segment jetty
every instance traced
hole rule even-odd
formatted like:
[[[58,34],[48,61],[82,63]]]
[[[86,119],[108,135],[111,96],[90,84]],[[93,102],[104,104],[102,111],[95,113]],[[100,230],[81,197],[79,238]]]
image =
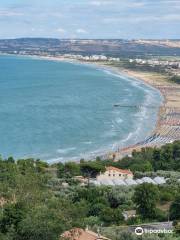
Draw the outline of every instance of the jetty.
[[[119,104],[115,104],[112,106],[122,108],[138,108],[136,109],[144,108],[148,108],[157,109],[158,107],[159,106],[147,105],[131,105]]]
[[[136,72],[131,71],[131,76],[141,79],[159,90],[164,98],[163,105],[159,108],[158,121],[155,127],[155,129],[146,139],[136,143],[136,144],[125,147],[119,147],[116,151],[112,152],[106,157],[114,159],[114,160],[118,160],[127,155],[131,155],[133,150],[139,151],[143,148],[150,147],[159,147],[165,144],[171,143],[177,140],[180,140],[180,84],[176,84],[171,82],[164,78],[164,79],[160,76],[157,77],[154,75],[146,73],[145,76],[141,77],[142,75]],[[158,108],[158,106],[148,105],[144,105],[124,104],[118,103],[113,105],[115,107],[126,108]]]

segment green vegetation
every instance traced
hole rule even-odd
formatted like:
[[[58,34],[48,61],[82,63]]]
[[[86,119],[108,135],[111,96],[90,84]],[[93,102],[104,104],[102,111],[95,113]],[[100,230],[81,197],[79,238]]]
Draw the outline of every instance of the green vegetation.
[[[147,218],[152,219],[156,217],[157,210],[156,208],[156,204],[159,199],[159,191],[158,187],[152,184],[144,183],[143,184],[138,186],[135,191],[134,196],[134,201],[137,207],[137,210],[140,215],[144,218],[146,219]]]
[[[179,171],[180,151],[180,141],[167,145],[159,149],[144,149],[140,152],[134,152],[132,157],[126,157],[121,161],[115,163],[109,160],[102,161],[98,158],[95,162],[86,162],[82,160],[78,163],[69,162],[64,164],[60,163],[51,166],[39,160],[29,159],[15,161],[12,157],[4,160],[0,158],[0,239],[5,240],[58,240],[63,232],[74,227],[80,227],[85,228],[87,224],[92,229],[102,226],[105,232],[114,226],[128,228],[128,225],[135,224],[158,221],[166,221],[169,217],[173,222],[177,233],[170,239],[177,239],[176,234],[179,234],[180,204],[180,199],[179,195],[180,185],[177,181],[173,180],[161,186],[155,186],[151,184],[143,184],[136,187],[132,186],[93,186],[89,184],[82,185],[75,176],[82,176],[86,177],[87,183],[90,177],[95,177],[100,171],[103,172],[106,165],[112,165],[123,168],[129,168],[135,171],[143,171],[141,174],[145,171],[150,170],[156,171],[164,169],[163,173],[172,175],[173,170]],[[117,232],[111,232],[111,239],[138,239],[133,235],[123,231]],[[126,220],[124,218],[124,211],[136,210],[137,215]],[[162,239],[157,236],[150,238],[145,239]]]
[[[83,160],[80,161],[80,164],[78,164],[74,162],[68,162],[64,164],[60,163],[57,164],[58,173],[57,173],[59,178],[72,178],[72,177],[81,175],[85,177],[92,178],[96,177],[100,172],[104,172],[105,171],[105,167],[103,162],[97,159],[97,161],[92,161],[86,162]]]
[[[172,202],[170,209],[170,215],[172,219],[175,219],[180,220],[180,194],[178,195],[177,195],[174,201],[175,202]]]
[[[175,75],[173,76],[172,76],[170,80],[178,84],[180,84],[180,76],[179,75]]]
[[[137,236],[133,233],[127,230],[126,228],[122,227],[118,227],[112,226],[114,227],[102,228],[102,233],[106,236],[112,239],[117,240],[178,240],[180,239],[177,235],[169,234],[144,234],[141,236]]]
[[[157,73],[165,75],[167,74],[166,69],[164,66],[158,65],[153,66],[149,64],[140,64],[134,61],[132,62],[129,61],[129,58],[121,58],[120,62],[116,63],[113,62],[112,65],[117,67],[122,68],[133,70],[144,72],[148,72]],[[146,60],[149,59],[148,57]]]
[[[121,58],[120,62],[116,63],[112,63],[111,65],[116,67],[123,68],[127,69],[141,72],[156,73],[163,76],[168,80],[175,83],[180,84],[180,75],[179,75],[172,70],[174,70],[177,68],[173,66],[172,69],[170,69],[166,66],[160,65],[151,65],[147,63],[141,64],[140,64],[135,61],[131,62],[130,63],[128,58]],[[176,58],[172,56],[171,57],[164,57],[166,58],[161,57],[159,60],[167,61],[170,58],[170,60],[179,61],[179,58]],[[148,57],[146,60],[149,59]],[[177,70],[178,72],[178,69]]]
[[[165,145],[160,148],[144,148],[139,152],[134,151],[131,157],[125,157],[121,160],[113,164],[114,166],[118,167],[132,170],[134,172],[138,171],[141,172],[155,171],[155,172],[159,170],[170,171],[180,171],[180,141],[175,141],[174,143]],[[108,164],[108,160],[106,163]]]

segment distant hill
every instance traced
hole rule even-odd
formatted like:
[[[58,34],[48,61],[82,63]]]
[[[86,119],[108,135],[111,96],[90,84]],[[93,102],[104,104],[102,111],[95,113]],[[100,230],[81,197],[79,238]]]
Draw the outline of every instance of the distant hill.
[[[46,38],[21,38],[17,39],[6,39],[0,40],[0,52],[9,53],[17,53],[24,52],[28,54],[36,54],[47,53],[55,55],[56,54],[63,53],[61,54],[69,53],[86,55],[95,54],[102,54],[114,56],[121,56],[126,57],[152,55],[175,55],[180,56],[180,40],[125,40],[119,39],[109,40],[105,39],[103,40],[99,39],[95,40],[84,39],[80,40],[65,40]]]

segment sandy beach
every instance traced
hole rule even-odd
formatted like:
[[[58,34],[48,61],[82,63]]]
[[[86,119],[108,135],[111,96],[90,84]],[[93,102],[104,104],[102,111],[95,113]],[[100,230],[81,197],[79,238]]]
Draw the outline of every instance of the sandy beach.
[[[165,144],[173,142],[180,139],[180,85],[172,82],[168,79],[168,76],[154,72],[147,72],[143,71],[131,70],[114,66],[109,64],[105,64],[104,62],[81,62],[81,63],[94,65],[93,64],[121,75],[123,74],[133,78],[141,81],[146,84],[147,84],[156,89],[160,92],[163,97],[163,103],[159,109],[159,111],[156,125],[153,132],[144,140],[133,145],[128,146],[123,148],[119,148],[116,152],[112,152],[106,155],[105,158],[109,158],[111,159],[118,160],[127,155],[131,155],[133,150],[139,151],[143,148],[150,147],[159,147]]]
[[[103,63],[105,62],[86,62],[62,57],[40,56],[30,56],[32,57],[39,58],[44,60],[59,61],[64,61],[83,64],[94,65],[102,68],[107,69],[118,74],[123,74],[141,81],[160,91],[164,99],[163,103],[159,110],[158,119],[156,126],[154,127],[154,131],[146,139],[131,146],[127,146],[124,148],[120,148],[115,152],[111,152],[104,156],[105,158],[109,158],[117,160],[127,155],[131,155],[132,151],[134,150],[138,151],[142,148],[149,147],[158,147],[167,143],[170,143],[176,140],[180,140],[180,85],[174,83],[169,81],[167,76],[153,72],[145,72],[121,68],[108,64]]]
[[[159,90],[162,95],[164,99],[163,103],[159,110],[158,119],[157,123],[154,130],[150,136],[143,141],[131,146],[127,146],[126,148],[120,149],[115,153],[113,153],[110,155],[116,158],[114,159],[118,159],[123,156],[131,154],[133,150],[139,151],[141,148],[150,147],[158,147],[163,145],[180,139],[180,85],[173,83],[168,80],[167,76],[160,74],[152,72],[143,72],[131,70],[124,69],[120,69],[115,67],[112,68],[118,72],[127,74],[127,75],[142,81],[147,84]]]

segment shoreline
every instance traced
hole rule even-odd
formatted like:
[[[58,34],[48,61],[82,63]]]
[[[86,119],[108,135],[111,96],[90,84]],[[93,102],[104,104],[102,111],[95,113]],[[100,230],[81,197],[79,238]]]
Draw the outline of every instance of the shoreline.
[[[138,81],[142,82],[160,93],[162,97],[162,103],[159,108],[157,116],[157,120],[154,129],[149,136],[148,136],[142,141],[132,145],[127,145],[126,147],[120,148],[116,151],[111,151],[101,157],[105,159],[106,158],[112,159],[116,161],[127,155],[131,155],[134,150],[139,151],[143,148],[148,147],[159,147],[167,143],[170,143],[176,140],[180,139],[180,85],[170,82],[164,75],[155,73],[147,72],[143,72],[126,69],[115,66],[102,62],[88,62],[72,59],[53,57],[40,57],[43,59],[58,61],[64,61],[72,63],[76,63],[88,65],[110,71],[116,74],[121,75],[123,74],[128,77],[133,78]]]
[[[180,140],[180,85],[169,81],[165,75],[154,72],[146,72],[117,67],[117,66],[110,65],[103,62],[87,62],[81,61],[74,59],[62,59],[56,58],[52,59],[49,56],[49,60],[63,61],[67,61],[72,63],[76,63],[90,65],[94,67],[95,66],[119,75],[124,75],[131,78],[141,82],[159,92],[162,97],[162,103],[159,107],[156,124],[153,130],[150,135],[145,138],[144,140],[133,145],[130,145],[126,147],[118,149],[117,151],[108,152],[107,154],[102,157],[109,158],[114,160],[118,160],[127,155],[131,155],[134,150],[139,151],[143,148],[150,147],[159,147],[166,144],[171,143],[177,140]]]
[[[180,139],[180,85],[175,83],[171,83],[165,76],[160,74],[148,72],[143,72],[126,69],[118,69],[128,75],[145,83],[151,86],[159,91],[163,97],[163,102],[162,106],[160,106],[158,114],[157,122],[154,130],[151,135],[141,142],[126,148],[120,149],[120,151],[116,153],[116,159],[120,158],[126,155],[130,155],[133,150],[139,151],[143,148],[148,147],[159,147],[167,143],[171,143],[175,141]]]
[[[116,74],[120,76],[124,75],[125,76],[129,78],[131,78],[137,81],[142,83],[147,86],[150,87],[159,92],[159,93],[163,99],[162,104],[162,106],[160,105],[159,104],[159,109],[157,115],[157,120],[155,126],[156,127],[152,130],[150,135],[153,134],[158,125],[159,121],[161,108],[164,104],[165,100],[165,99],[161,91],[153,85],[147,82],[143,79],[136,76],[131,72],[133,71],[129,71],[126,69],[119,69],[118,67],[114,66],[107,65],[102,62],[91,62],[81,61],[76,59],[72,59],[59,57],[43,56],[32,56],[33,58],[52,61],[62,62],[66,62],[74,64],[81,64],[93,67],[97,67],[102,70],[106,70],[111,72],[112,74]],[[119,148],[118,147],[116,151],[109,151],[108,149],[107,153],[103,153],[100,157],[104,159],[107,158],[114,159],[112,160],[117,160],[121,158],[126,155],[130,155],[134,149],[134,146],[136,146],[136,144],[132,145],[128,145],[125,147]],[[144,139],[146,140],[148,137],[148,136]],[[127,152],[126,150],[127,148],[128,150]]]
[[[170,82],[165,75],[160,74],[153,72],[145,72],[132,70],[111,65],[107,63],[103,62],[89,62],[72,59],[61,57],[42,56],[34,55],[16,55],[19,56],[30,57],[38,59],[53,61],[58,61],[65,62],[82,64],[100,68],[111,72],[119,75],[123,75],[141,82],[159,92],[163,98],[162,104],[159,108],[156,125],[153,130],[151,134],[144,139],[144,140],[133,145],[129,145],[125,147],[117,149],[116,151],[109,151],[101,156],[103,159],[107,158],[115,160],[118,160],[127,155],[131,155],[133,150],[139,151],[143,148],[148,147],[159,147],[167,143],[170,143],[176,140],[180,140],[180,85]]]

